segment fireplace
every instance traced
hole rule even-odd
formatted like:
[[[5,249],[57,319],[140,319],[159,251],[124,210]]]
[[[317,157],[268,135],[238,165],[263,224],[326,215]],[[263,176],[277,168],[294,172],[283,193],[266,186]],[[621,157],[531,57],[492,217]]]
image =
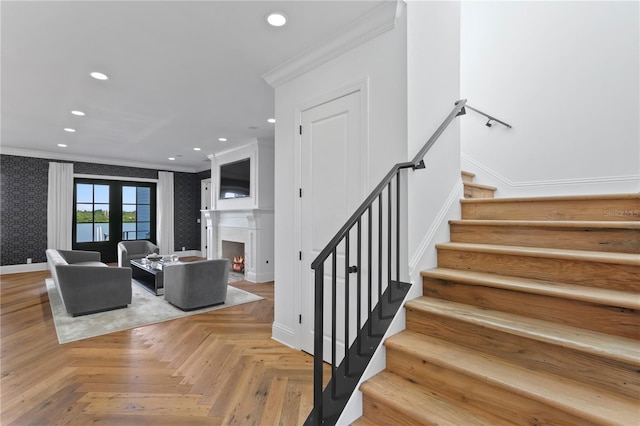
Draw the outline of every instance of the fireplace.
[[[234,256],[244,257],[244,279],[251,282],[266,282],[273,281],[273,210],[239,210],[221,211],[207,210],[203,211],[206,223],[207,243],[207,259],[225,258],[233,262]]]
[[[230,263],[230,270],[233,272],[244,273],[245,265],[245,244],[241,242],[234,241],[222,240],[221,243],[222,248],[221,257],[224,258],[229,259]]]

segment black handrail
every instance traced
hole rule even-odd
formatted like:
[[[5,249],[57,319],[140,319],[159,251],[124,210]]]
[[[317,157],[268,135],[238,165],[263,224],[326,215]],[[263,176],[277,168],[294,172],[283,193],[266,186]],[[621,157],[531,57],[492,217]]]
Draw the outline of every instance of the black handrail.
[[[400,283],[400,170],[425,168],[424,157],[448,126],[457,116],[465,114],[466,98],[456,102],[452,111],[411,161],[396,164],[363,202],[311,264],[315,274],[314,357],[314,407],[306,423],[311,425],[335,424],[368,363],[410,287],[409,283]],[[323,396],[324,308],[324,283],[325,263],[330,256],[332,317],[331,379]],[[340,366],[336,366],[337,300],[337,249],[344,240],[345,276],[344,358]],[[358,334],[353,345],[349,348],[349,277],[350,273],[356,273],[357,291],[357,324]],[[362,220],[367,223],[367,281],[368,318],[363,327],[361,322],[362,272]],[[377,291],[378,303],[372,307],[373,273],[372,246],[377,246]],[[350,233],[355,227],[357,234],[356,266],[350,266]],[[383,200],[385,193],[387,200],[387,245],[384,247]],[[372,241],[373,206],[377,201],[377,241]],[[395,236],[395,280],[392,279],[392,253]],[[386,266],[386,289],[383,285],[383,266]],[[392,181],[396,178],[396,194],[392,193]],[[394,198],[395,202],[395,227],[393,226]],[[338,379],[342,380],[340,394],[338,388]]]

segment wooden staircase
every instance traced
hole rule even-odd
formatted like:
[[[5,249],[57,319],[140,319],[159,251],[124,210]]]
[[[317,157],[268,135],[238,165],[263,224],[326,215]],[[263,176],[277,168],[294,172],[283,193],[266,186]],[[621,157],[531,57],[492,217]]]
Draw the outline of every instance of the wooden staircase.
[[[463,191],[465,199],[478,198],[494,198],[494,194],[497,188],[490,186],[474,183],[475,174],[469,172],[463,171],[462,174],[462,178],[464,191]]]
[[[407,329],[385,341],[387,369],[362,385],[364,414],[355,425],[561,425],[640,425],[640,194],[516,199],[462,199],[462,220],[450,222],[451,242],[438,245],[438,268],[423,272],[423,297],[407,302]]]

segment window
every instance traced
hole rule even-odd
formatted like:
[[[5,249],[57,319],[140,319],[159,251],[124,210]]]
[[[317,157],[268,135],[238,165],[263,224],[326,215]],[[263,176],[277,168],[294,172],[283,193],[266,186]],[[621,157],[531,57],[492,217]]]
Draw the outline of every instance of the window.
[[[151,239],[151,188],[147,187],[123,186],[122,191],[122,239],[126,240],[147,239]]]
[[[75,242],[82,242],[109,241],[110,231],[109,215],[110,209],[109,197],[110,191],[109,185],[87,184],[76,184],[76,210],[75,208],[76,235]]]
[[[117,260],[117,243],[124,240],[149,240],[155,243],[156,219],[156,184],[149,182],[132,182],[76,178],[74,188],[74,196],[73,239],[72,248],[76,250],[100,251],[103,262],[111,262]]]

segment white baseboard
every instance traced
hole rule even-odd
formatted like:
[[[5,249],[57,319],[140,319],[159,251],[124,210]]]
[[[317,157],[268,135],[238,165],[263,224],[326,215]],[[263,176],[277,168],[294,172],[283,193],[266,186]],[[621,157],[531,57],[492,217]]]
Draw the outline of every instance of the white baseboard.
[[[42,263],[22,264],[16,265],[12,265],[0,266],[0,274],[9,274],[29,272],[39,271],[43,271],[48,269],[47,263],[46,262]]]
[[[491,185],[498,188],[496,195],[502,197],[522,197],[568,195],[609,194],[622,193],[633,193],[640,192],[640,175],[613,176],[539,180],[514,182],[506,177],[476,160],[462,153],[461,157],[462,169],[476,174],[476,183]]]
[[[202,257],[202,252],[199,250],[187,250],[183,251],[177,251],[173,253],[179,257],[193,256]]]
[[[296,338],[295,334],[293,330],[287,327],[274,323],[272,325],[272,339],[280,343],[293,349],[299,350],[300,348],[295,345]]]
[[[272,272],[261,273],[245,272],[245,279],[248,281],[257,283],[261,283],[270,282],[274,281],[274,273]]]

